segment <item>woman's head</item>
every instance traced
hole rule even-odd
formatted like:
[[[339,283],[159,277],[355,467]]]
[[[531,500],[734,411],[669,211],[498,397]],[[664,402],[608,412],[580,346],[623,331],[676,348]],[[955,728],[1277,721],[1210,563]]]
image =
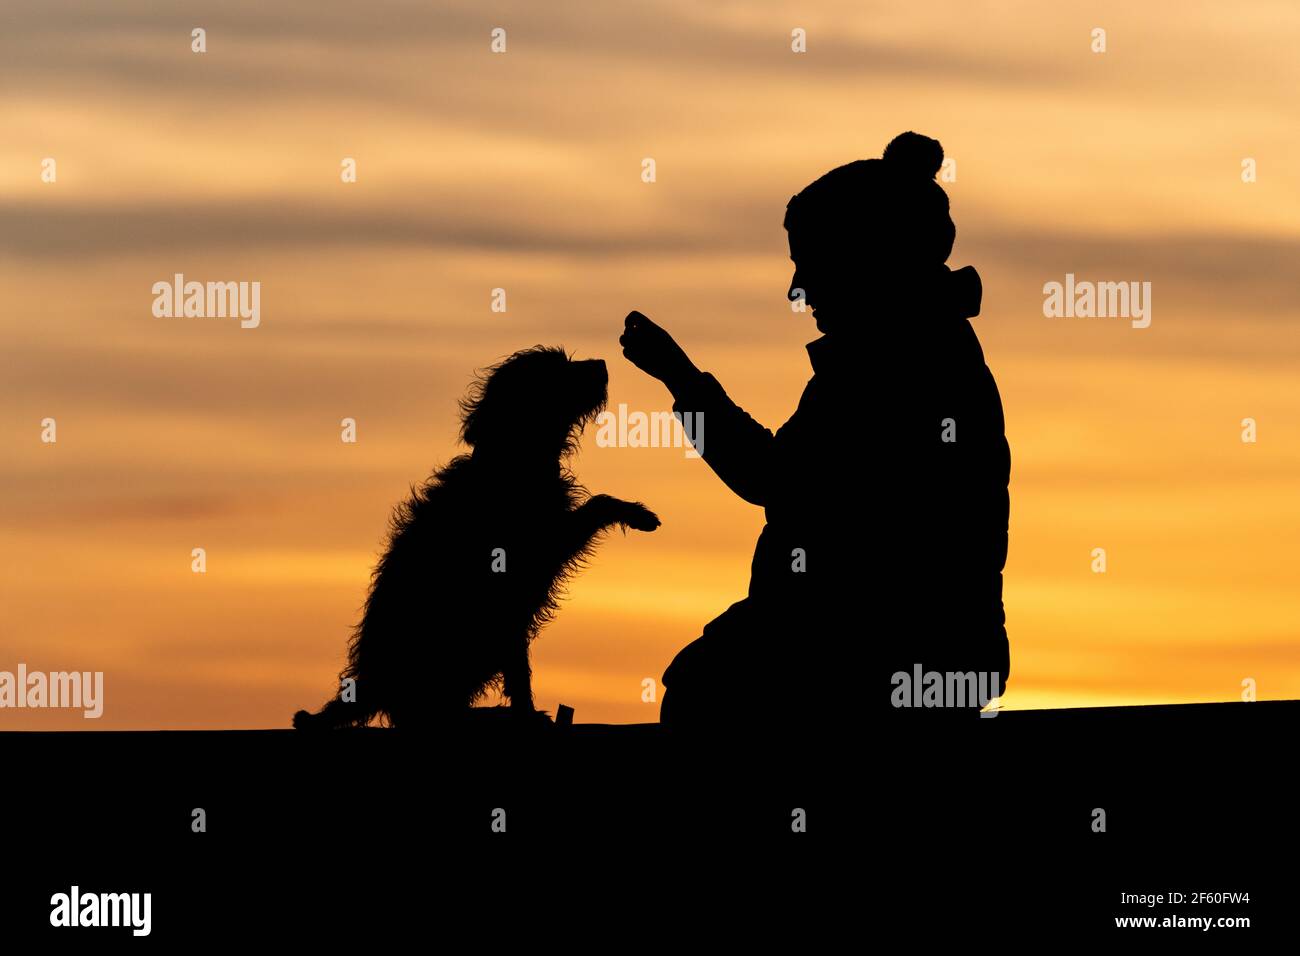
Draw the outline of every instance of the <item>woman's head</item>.
[[[801,288],[808,307],[814,311],[819,329],[826,332],[870,303],[891,298],[901,283],[939,272],[952,250],[955,233],[946,193],[935,180],[944,158],[939,141],[907,131],[890,142],[881,159],[860,160],[831,170],[793,197],[788,204],[785,221],[795,271],[789,296],[795,298]]]

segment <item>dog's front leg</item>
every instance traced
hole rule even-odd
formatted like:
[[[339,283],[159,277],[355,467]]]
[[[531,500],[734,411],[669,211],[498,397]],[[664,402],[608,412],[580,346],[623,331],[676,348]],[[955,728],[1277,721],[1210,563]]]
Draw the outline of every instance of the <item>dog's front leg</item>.
[[[566,558],[571,558],[582,553],[597,534],[614,525],[645,531],[654,531],[660,524],[658,517],[646,507],[638,502],[629,502],[608,495],[600,494],[591,497],[571,513],[567,539],[565,543]]]

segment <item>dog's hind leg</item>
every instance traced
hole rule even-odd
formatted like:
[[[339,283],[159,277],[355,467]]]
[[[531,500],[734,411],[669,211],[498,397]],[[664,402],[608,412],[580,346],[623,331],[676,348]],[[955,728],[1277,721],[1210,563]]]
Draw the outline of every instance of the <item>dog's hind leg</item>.
[[[510,652],[509,659],[503,670],[504,694],[509,698],[511,709],[517,713],[531,713],[535,710],[531,686],[531,672],[528,641],[526,637],[515,642]]]
[[[337,698],[328,702],[319,712],[314,714],[304,710],[296,712],[293,718],[293,727],[298,730],[331,729],[352,726],[364,726],[373,715],[373,710],[365,708],[355,702],[345,701]]]

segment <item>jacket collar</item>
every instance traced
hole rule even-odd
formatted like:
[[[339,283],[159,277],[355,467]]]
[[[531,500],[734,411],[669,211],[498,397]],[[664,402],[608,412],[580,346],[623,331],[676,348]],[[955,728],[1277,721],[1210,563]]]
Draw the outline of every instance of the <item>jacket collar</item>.
[[[889,325],[873,329],[847,330],[827,334],[805,345],[815,374],[836,374],[846,363],[862,361],[862,350],[859,335],[864,332],[872,342],[895,342],[901,338],[918,335],[922,338],[930,338],[948,323],[964,326],[968,335],[973,336],[968,323],[961,320],[978,316],[982,301],[982,282],[976,270],[971,265],[951,272],[945,265],[941,278],[916,295],[912,304],[919,314],[914,318],[894,320]]]

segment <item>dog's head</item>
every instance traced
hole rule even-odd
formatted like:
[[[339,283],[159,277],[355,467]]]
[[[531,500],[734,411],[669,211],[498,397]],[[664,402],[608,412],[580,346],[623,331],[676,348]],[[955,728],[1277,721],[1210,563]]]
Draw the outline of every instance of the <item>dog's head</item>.
[[[461,404],[462,416],[461,439],[469,446],[523,456],[544,455],[554,457],[572,451],[584,426],[604,408],[607,394],[608,374],[604,360],[573,360],[560,348],[538,346],[517,352],[484,371]]]

